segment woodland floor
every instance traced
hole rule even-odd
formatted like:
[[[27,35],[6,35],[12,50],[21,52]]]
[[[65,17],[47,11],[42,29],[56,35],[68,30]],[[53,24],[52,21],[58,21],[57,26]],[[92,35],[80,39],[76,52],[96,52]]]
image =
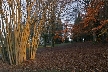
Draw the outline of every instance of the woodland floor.
[[[68,44],[60,46],[57,46],[53,48],[38,48],[36,58],[37,59],[33,60],[27,61],[21,65],[17,66],[13,66],[6,63],[2,63],[4,62],[0,61],[0,72],[108,72],[108,43],[104,44],[98,43],[94,45],[93,43],[89,42],[86,42],[82,43],[76,43]]]

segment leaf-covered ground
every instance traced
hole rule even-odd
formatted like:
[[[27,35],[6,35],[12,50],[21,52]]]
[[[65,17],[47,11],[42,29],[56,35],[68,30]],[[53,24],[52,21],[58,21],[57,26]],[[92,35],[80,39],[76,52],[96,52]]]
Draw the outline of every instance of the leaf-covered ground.
[[[6,63],[2,63],[4,62],[0,61],[0,72],[108,72],[108,43],[103,45],[104,44],[99,43],[94,45],[94,44],[90,42],[86,42],[84,43],[75,43],[59,46],[52,48],[39,48],[37,51],[36,59],[35,60],[25,61],[22,65],[16,66],[11,66]]]

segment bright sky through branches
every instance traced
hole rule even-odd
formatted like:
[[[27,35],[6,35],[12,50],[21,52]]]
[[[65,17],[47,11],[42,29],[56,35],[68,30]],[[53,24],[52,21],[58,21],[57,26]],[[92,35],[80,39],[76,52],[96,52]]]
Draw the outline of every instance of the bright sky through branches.
[[[78,13],[83,14],[85,14],[85,5],[83,0],[79,0],[81,1],[73,1],[67,4],[66,4],[65,8],[62,9],[61,18],[63,23],[65,23],[65,21],[69,23],[70,24],[74,24],[74,22],[78,15]]]
[[[76,19],[79,12],[83,14],[85,13],[84,10],[84,5],[85,7],[84,2],[83,0],[77,1],[73,0],[73,1],[67,4],[66,5],[62,10],[61,16],[61,20],[64,24],[66,20],[67,21],[68,21],[69,24],[74,24],[75,19]],[[9,10],[11,10],[11,7],[10,9],[7,1],[8,0],[3,0],[2,7],[3,11],[6,11],[4,12],[5,14],[4,15],[5,19],[7,14],[8,22],[9,24],[10,20],[10,14],[11,14]],[[21,0],[21,10],[23,14],[22,15],[22,22],[26,21],[27,14],[26,7],[26,3],[27,5],[26,0]],[[1,23],[0,24],[2,24],[1,16],[2,17],[0,13],[0,21]],[[15,11],[17,10],[15,9],[14,13],[17,13]],[[49,1],[47,0],[42,0],[45,1]],[[4,21],[2,22],[4,23],[6,22]],[[64,0],[60,0],[62,1]],[[15,0],[15,1],[16,1],[17,0]],[[1,26],[2,26],[3,25],[1,25]]]

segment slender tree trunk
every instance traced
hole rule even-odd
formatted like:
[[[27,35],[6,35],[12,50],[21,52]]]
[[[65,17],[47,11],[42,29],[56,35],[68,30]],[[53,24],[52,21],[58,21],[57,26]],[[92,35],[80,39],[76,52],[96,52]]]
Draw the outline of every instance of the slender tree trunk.
[[[93,42],[96,42],[97,40],[96,34],[97,33],[93,32]]]

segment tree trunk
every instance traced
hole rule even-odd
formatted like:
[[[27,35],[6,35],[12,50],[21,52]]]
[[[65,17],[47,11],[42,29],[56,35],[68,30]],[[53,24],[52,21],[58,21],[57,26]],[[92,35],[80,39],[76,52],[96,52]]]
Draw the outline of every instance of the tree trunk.
[[[97,41],[97,37],[95,32],[93,32],[93,42],[96,42]]]

